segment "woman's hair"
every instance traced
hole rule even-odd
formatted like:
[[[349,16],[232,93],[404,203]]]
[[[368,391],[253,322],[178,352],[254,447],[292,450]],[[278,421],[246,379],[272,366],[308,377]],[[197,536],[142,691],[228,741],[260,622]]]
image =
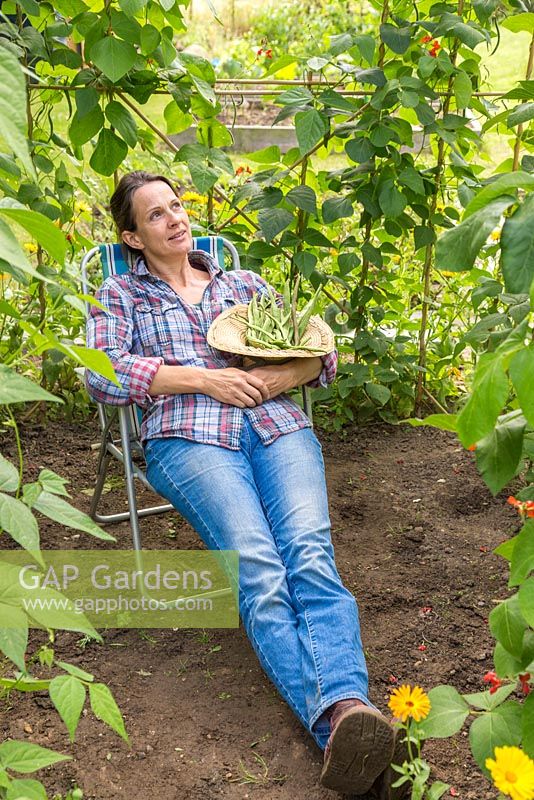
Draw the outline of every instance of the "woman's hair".
[[[161,181],[167,184],[178,197],[178,193],[177,189],[168,178],[145,171],[133,171],[123,176],[119,182],[110,199],[110,208],[113,219],[120,236],[123,231],[136,231],[136,226],[133,211],[133,197],[137,189],[149,183],[156,181]]]

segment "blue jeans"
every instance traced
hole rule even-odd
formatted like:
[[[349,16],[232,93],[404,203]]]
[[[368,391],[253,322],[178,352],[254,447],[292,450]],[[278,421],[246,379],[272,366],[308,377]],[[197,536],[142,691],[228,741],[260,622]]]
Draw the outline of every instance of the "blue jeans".
[[[321,445],[310,428],[279,436],[272,444],[264,446],[245,415],[239,452],[178,437],[151,439],[146,443],[147,476],[154,489],[173,504],[180,514],[195,528],[209,549],[239,551],[239,600],[241,619],[265,673],[323,750],[330,730],[324,711],[338,700],[355,697],[370,705],[367,696],[368,683],[356,602],[351,593],[343,586],[334,561]]]

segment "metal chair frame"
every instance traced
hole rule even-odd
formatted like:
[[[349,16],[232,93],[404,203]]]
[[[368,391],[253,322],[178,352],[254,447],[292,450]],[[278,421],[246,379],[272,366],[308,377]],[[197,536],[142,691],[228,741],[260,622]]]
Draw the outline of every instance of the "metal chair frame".
[[[92,518],[100,524],[112,524],[129,521],[132,533],[133,548],[137,551],[142,550],[139,520],[144,517],[172,511],[174,507],[169,503],[139,508],[135,484],[136,477],[148,489],[154,491],[141,467],[135,463],[133,457],[136,452],[144,458],[140,438],[140,410],[135,405],[115,406],[97,403],[97,411],[102,433],[98,447],[99,451],[96,482],[89,513]],[[103,515],[97,511],[102,494],[109,464],[113,457],[123,464],[128,505],[128,511]],[[87,271],[90,261],[101,253],[100,247],[96,246],[85,254],[81,262],[81,275],[83,294],[89,294]],[[219,236],[222,241],[223,247],[231,257],[231,269],[237,269],[240,265],[239,255],[233,243]],[[303,409],[312,422],[312,405],[309,387],[302,386]],[[118,419],[119,437],[113,436],[112,427]]]

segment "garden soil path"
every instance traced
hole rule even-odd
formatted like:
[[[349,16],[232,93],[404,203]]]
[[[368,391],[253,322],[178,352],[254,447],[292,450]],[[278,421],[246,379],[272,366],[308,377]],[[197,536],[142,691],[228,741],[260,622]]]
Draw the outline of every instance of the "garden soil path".
[[[492,665],[487,618],[496,601],[507,595],[503,563],[491,549],[519,528],[517,519],[502,497],[493,499],[477,474],[472,455],[461,448],[454,436],[429,429],[373,426],[348,429],[344,435],[319,433],[325,456],[333,534],[339,571],[359,603],[373,701],[385,710],[391,688],[402,682],[417,683],[427,689],[438,683],[450,683],[463,692],[483,690],[482,676]],[[242,629],[203,632],[196,630],[115,630],[104,633],[104,644],[87,643],[76,634],[59,632],[56,642],[57,657],[75,663],[110,685],[122,710],[131,739],[131,748],[85,711],[73,746],[46,694],[24,696],[0,701],[0,735],[24,739],[71,754],[73,760],[41,772],[51,796],[79,784],[86,800],[212,800],[335,800],[336,795],[318,786],[321,754],[264,676]],[[69,478],[74,503],[87,511],[96,458],[89,445],[98,438],[93,421],[22,426],[22,435],[29,478],[46,466]],[[472,762],[465,734],[452,741],[431,741],[424,750],[436,777],[454,785],[452,795],[467,800],[488,800],[497,796]],[[146,548],[198,548],[196,533],[175,514],[143,521]],[[98,547],[104,544],[43,519],[41,530],[43,548]],[[108,509],[124,507],[123,490],[115,488],[104,497]],[[115,526],[119,549],[131,546],[127,525]],[[35,631],[33,641],[44,641],[44,634]]]

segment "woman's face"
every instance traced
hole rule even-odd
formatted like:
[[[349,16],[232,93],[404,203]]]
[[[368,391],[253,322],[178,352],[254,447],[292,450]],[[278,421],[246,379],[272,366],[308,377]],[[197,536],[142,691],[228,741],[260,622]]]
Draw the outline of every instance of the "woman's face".
[[[132,199],[134,220],[136,224],[136,231],[123,231],[123,239],[129,246],[142,251],[147,259],[168,260],[174,256],[185,256],[192,248],[192,239],[189,218],[179,199],[164,181],[154,181],[144,185],[135,191]]]

